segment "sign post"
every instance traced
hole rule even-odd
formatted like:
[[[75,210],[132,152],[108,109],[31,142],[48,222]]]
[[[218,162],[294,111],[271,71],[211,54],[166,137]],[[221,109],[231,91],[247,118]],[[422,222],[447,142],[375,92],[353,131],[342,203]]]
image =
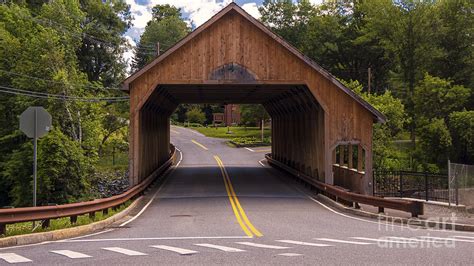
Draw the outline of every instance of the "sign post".
[[[37,201],[37,139],[46,135],[49,131],[51,129],[52,119],[51,115],[42,107],[29,107],[20,115],[20,130],[24,133],[30,138],[33,138],[34,149],[33,176],[33,207],[36,207]]]

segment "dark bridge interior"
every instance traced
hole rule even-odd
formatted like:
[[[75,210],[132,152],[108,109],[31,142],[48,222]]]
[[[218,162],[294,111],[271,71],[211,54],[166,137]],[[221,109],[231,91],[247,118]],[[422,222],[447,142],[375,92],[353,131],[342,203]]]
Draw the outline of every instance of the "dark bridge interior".
[[[270,115],[272,119],[272,156],[276,159],[307,174],[324,181],[325,172],[324,165],[324,111],[306,85],[272,84],[229,84],[225,84],[176,85],[159,85],[150,96],[140,111],[140,158],[139,175],[141,179],[146,177],[162,164],[168,157],[168,145],[170,138],[169,117],[180,103],[226,103],[249,104],[262,104]]]

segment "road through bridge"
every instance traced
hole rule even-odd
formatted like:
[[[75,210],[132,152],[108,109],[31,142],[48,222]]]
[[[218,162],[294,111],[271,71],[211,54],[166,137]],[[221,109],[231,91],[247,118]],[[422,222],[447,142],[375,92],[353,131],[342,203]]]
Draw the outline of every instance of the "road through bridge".
[[[0,248],[0,265],[16,262],[28,262],[37,265],[57,265],[72,264],[97,265],[227,265],[348,264],[444,264],[448,262],[459,264],[471,264],[473,259],[474,234],[466,232],[428,230],[415,227],[403,227],[340,213],[321,202],[308,190],[282,172],[267,165],[263,157],[270,147],[249,149],[228,147],[224,140],[205,137],[195,131],[184,128],[171,127],[171,140],[179,150],[175,167],[168,175],[162,185],[153,187],[146,195],[142,205],[127,217],[105,230],[87,236],[20,247]]]

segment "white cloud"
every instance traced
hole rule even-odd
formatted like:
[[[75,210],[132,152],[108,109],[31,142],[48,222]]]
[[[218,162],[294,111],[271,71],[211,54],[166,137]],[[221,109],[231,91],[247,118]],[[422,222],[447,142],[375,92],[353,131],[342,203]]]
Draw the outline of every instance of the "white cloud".
[[[255,18],[259,19],[261,15],[258,9],[258,8],[257,4],[253,2],[254,3],[247,3],[243,5],[242,6],[243,9]]]

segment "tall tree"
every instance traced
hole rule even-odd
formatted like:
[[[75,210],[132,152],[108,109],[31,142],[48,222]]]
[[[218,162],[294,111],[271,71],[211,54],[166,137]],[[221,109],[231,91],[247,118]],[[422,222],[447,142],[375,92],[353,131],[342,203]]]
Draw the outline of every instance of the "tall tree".
[[[181,9],[168,5],[156,5],[152,10],[153,18],[147,25],[136,48],[132,66],[134,70],[138,70],[144,66],[159,54],[160,52],[165,51],[181,39],[189,32],[189,28],[181,16]],[[157,51],[158,48],[161,51]]]

